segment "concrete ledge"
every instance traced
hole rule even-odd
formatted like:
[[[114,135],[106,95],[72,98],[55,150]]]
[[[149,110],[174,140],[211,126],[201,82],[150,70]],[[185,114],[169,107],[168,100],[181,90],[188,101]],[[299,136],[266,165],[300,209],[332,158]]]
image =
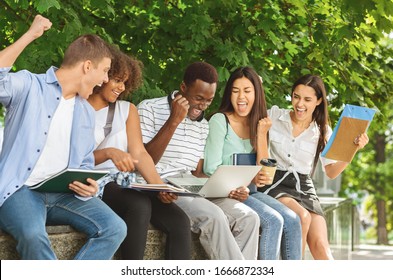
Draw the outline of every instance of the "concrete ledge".
[[[333,254],[336,259],[350,259],[352,239],[352,200],[339,198],[325,197],[320,197],[321,204],[324,211],[328,227],[329,240]],[[71,226],[62,225],[58,226],[47,226],[47,231],[54,251],[59,259],[64,260],[69,260],[73,258],[86,241],[85,235],[76,231]],[[164,259],[165,245],[165,234],[151,226],[148,232],[148,235],[144,259],[149,260],[160,260]],[[0,231],[0,260],[13,260],[20,259],[16,250],[16,241],[9,235]],[[209,259],[201,245],[197,234],[192,233],[192,259]],[[305,258],[312,259],[308,249]],[[114,259],[119,259],[119,256],[115,254]]]
[[[46,226],[48,234],[55,253],[60,260],[69,260],[73,258],[86,241],[85,235],[74,230],[71,226],[61,225],[59,226]],[[149,260],[160,260],[164,259],[165,245],[165,241],[166,237],[164,233],[152,227],[148,230],[148,235],[144,259]],[[16,260],[20,258],[16,250],[16,241],[11,236],[4,232],[0,231],[0,260]],[[192,259],[209,259],[199,242],[199,239],[197,234],[192,233]],[[119,259],[119,255],[115,254],[114,259]]]
[[[58,258],[64,260],[68,259],[72,259],[83,245],[85,241],[85,235],[74,230],[69,226],[63,225],[58,226],[47,226],[47,231],[53,248]],[[0,259],[5,260],[15,260],[20,258],[16,250],[16,242],[11,236],[4,232],[0,231]]]

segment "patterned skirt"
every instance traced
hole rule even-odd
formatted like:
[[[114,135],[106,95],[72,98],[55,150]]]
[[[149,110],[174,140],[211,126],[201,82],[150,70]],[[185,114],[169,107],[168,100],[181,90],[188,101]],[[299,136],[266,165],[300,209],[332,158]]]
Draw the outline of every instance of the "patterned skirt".
[[[293,173],[289,173],[278,185],[273,188],[270,187],[283,178],[287,171],[277,170],[275,176],[274,180],[272,185],[267,185],[258,189],[258,191],[264,192],[271,196],[275,198],[285,197],[289,197],[294,199],[301,205],[306,209],[319,215],[324,216],[323,210],[322,210],[319,199],[316,194],[315,188],[312,180],[310,176],[302,174],[297,173],[299,180],[300,188],[300,192],[296,188],[297,180]]]

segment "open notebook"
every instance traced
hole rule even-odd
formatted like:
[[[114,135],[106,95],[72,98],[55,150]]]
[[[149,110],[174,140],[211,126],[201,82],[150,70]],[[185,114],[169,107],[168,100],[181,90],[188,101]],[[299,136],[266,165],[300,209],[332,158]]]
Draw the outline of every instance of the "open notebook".
[[[222,165],[221,164],[210,178],[192,178],[188,177],[184,178],[167,177],[168,182],[174,185],[188,190],[192,192],[197,193],[205,197],[209,198],[228,197],[229,192],[241,186],[247,187],[260,169],[260,166],[242,166]]]

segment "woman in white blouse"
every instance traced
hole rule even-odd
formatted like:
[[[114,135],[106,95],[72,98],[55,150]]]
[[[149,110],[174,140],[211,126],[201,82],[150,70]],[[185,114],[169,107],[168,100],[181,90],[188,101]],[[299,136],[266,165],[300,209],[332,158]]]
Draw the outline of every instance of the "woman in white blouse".
[[[328,240],[326,222],[311,177],[314,168],[318,160],[322,161],[326,175],[330,178],[335,178],[348,166],[348,162],[335,161],[320,157],[322,151],[332,132],[329,123],[326,94],[324,83],[320,77],[308,74],[298,79],[292,87],[292,94],[291,99],[293,110],[283,109],[273,106],[268,112],[272,125],[269,131],[269,148],[270,156],[278,161],[278,167],[273,184],[259,189],[282,202],[299,215],[302,226],[302,251],[304,256],[305,247],[307,243],[314,259],[333,259]],[[363,148],[369,141],[367,134],[361,134],[354,141],[359,149]]]

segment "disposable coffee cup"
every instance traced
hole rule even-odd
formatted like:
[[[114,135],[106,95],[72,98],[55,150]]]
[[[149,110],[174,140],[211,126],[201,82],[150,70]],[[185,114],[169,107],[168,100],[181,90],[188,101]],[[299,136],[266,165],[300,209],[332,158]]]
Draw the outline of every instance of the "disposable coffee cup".
[[[260,164],[262,165],[262,170],[264,171],[265,175],[269,177],[270,179],[270,181],[265,183],[267,184],[265,185],[271,185],[273,182],[277,166],[277,161],[274,159],[268,158],[260,160]]]

